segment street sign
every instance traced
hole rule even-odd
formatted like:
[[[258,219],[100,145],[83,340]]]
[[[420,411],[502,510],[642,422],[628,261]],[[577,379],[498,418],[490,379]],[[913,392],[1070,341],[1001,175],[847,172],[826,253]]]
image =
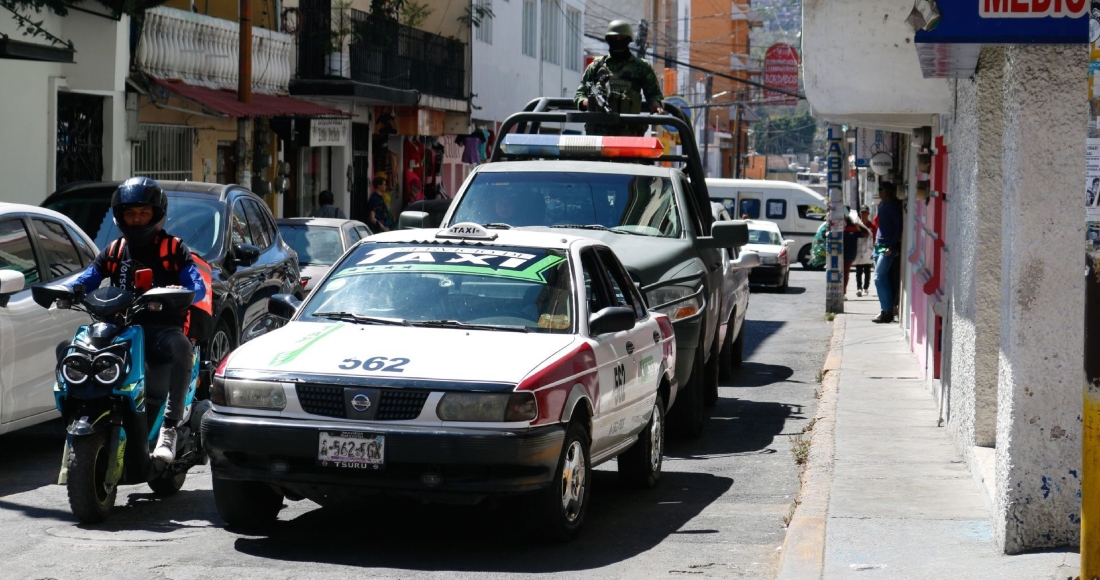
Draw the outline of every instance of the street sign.
[[[343,146],[347,144],[348,135],[350,134],[350,120],[346,118],[315,118],[310,120],[310,147],[331,146]]]

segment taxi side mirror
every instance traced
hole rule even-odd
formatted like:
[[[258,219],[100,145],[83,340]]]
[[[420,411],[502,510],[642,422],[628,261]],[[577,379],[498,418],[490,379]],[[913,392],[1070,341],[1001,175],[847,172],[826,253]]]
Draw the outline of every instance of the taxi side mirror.
[[[416,211],[405,211],[400,214],[398,218],[398,230],[409,229],[420,229],[425,227],[429,217],[428,212]]]
[[[620,306],[604,308],[593,314],[589,320],[589,330],[591,335],[596,336],[603,334],[612,333],[629,330],[635,326],[636,320],[636,315],[632,308]]]
[[[289,320],[295,315],[302,302],[291,294],[276,294],[268,299],[267,305],[269,313],[275,316]]]

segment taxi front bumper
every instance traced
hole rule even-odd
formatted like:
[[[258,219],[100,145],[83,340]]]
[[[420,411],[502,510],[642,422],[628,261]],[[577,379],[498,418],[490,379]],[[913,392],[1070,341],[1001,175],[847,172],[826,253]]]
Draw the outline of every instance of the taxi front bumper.
[[[553,480],[565,434],[565,427],[559,424],[521,429],[494,430],[430,426],[364,424],[350,421],[318,421],[233,415],[210,410],[203,418],[201,431],[203,444],[210,456],[213,475],[223,479],[263,482],[291,490],[324,487],[371,489],[398,492],[402,495],[427,496],[442,493],[481,495],[519,493],[546,488]],[[326,467],[316,464],[321,431],[353,431],[384,436],[384,465],[381,469]]]

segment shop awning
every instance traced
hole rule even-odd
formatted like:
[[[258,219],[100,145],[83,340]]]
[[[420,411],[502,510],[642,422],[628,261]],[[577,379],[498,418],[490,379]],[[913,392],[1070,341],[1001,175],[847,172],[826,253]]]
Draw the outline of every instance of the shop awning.
[[[231,117],[248,117],[259,118],[282,117],[350,117],[347,112],[288,96],[253,93],[249,103],[239,102],[236,90],[211,88],[189,84],[182,81],[173,79],[169,80],[149,77],[159,86],[184,98],[195,102],[212,111]]]

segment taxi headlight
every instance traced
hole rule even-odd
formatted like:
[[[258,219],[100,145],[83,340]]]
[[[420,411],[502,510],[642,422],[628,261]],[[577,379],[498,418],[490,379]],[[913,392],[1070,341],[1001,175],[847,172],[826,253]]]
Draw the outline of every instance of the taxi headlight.
[[[262,381],[220,380],[215,379],[215,390],[219,391],[216,396],[212,396],[213,402],[230,407],[238,407],[273,410],[283,410],[286,405],[286,397],[282,384]]]
[[[436,413],[441,420],[467,422],[508,422],[531,421],[537,417],[537,406],[533,393],[527,392],[517,393],[445,393],[437,406]]]
[[[702,309],[702,294],[693,296],[698,290],[690,286],[674,285],[664,287],[651,290],[646,293],[647,300],[653,311],[667,315],[672,322],[686,318],[696,314]]]

